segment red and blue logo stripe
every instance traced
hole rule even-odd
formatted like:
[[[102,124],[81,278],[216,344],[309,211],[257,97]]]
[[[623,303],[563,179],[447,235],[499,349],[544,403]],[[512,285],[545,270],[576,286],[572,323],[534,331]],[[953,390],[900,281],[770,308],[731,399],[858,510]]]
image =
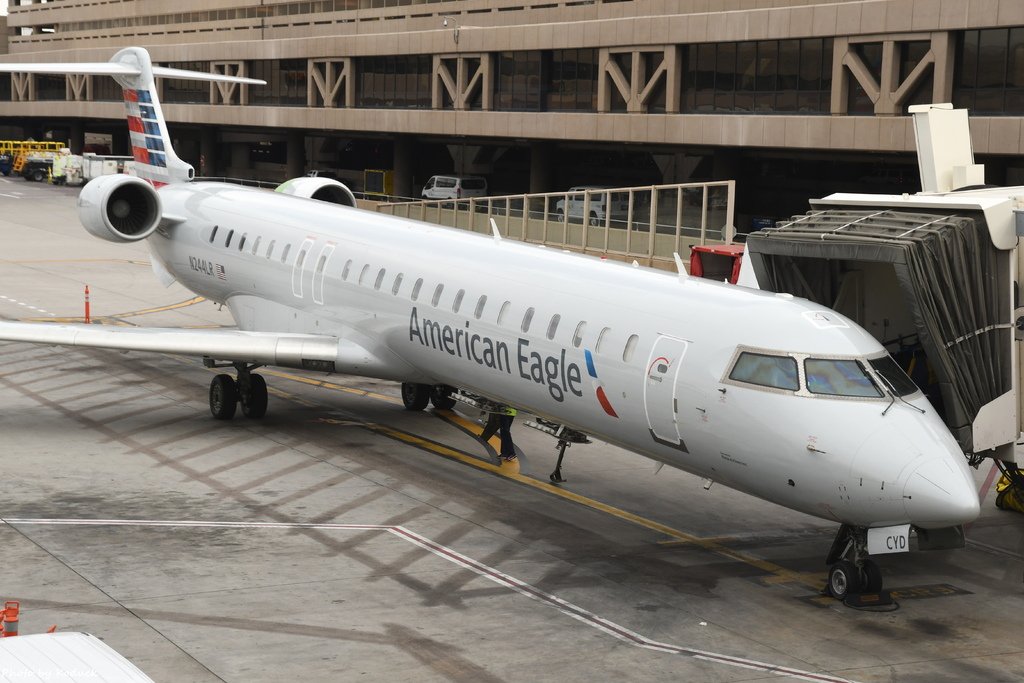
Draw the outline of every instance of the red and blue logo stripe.
[[[599,403],[608,416],[619,418],[611,404],[598,377],[594,362],[593,355],[589,349],[585,349],[585,359],[588,373],[591,377],[593,386]]]

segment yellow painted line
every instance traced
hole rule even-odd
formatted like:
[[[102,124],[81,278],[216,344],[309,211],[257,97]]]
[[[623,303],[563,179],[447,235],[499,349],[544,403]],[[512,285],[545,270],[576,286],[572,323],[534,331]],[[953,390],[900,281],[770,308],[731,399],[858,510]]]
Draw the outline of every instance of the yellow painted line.
[[[109,316],[102,316],[102,318],[117,318],[132,317],[178,309],[194,305],[206,301],[205,297],[197,296],[190,299],[172,304],[129,312],[117,314]]]
[[[463,417],[453,411],[436,411],[435,414],[443,420],[453,424],[482,441],[481,436],[483,430],[479,424]],[[490,438],[486,443],[492,447],[496,453],[500,450],[500,437],[496,435]]]
[[[354,395],[367,397],[388,402],[394,404],[403,404],[400,398],[366,390],[349,387],[325,380],[310,378],[285,372],[267,369],[261,369],[261,374],[273,376],[294,381],[312,386],[330,389]]]
[[[191,299],[163,306],[117,314],[100,316],[93,316],[94,324],[118,324],[123,325],[127,323],[115,322],[115,319],[140,316],[155,313],[178,309],[190,306],[206,301],[205,297],[197,296]],[[67,317],[25,318],[24,321],[33,322],[72,323],[84,323],[84,316]]]

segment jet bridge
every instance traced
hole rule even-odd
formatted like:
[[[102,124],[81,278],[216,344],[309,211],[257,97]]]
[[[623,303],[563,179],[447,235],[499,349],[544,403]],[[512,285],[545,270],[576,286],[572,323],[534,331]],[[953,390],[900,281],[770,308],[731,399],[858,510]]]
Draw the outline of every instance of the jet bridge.
[[[984,456],[1015,463],[1014,445],[1020,434],[1022,420],[1019,329],[1024,329],[1024,309],[1020,308],[1018,224],[1024,226],[1024,188],[958,187],[960,183],[978,183],[984,172],[973,163],[966,112],[944,104],[913,108],[924,192],[914,195],[837,194],[811,202],[812,210],[774,228],[751,233],[747,240],[748,264],[762,289],[791,293],[830,307],[852,318],[883,343],[927,394],[965,451],[975,462]]]

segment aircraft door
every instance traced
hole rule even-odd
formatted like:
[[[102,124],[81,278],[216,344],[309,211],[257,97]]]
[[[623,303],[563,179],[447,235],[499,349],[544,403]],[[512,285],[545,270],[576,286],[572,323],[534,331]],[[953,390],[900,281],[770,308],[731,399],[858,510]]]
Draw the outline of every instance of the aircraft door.
[[[683,339],[662,335],[655,341],[647,367],[645,383],[644,402],[645,410],[651,434],[655,441],[686,451],[686,447],[679,430],[678,398],[677,394],[678,378],[689,343]]]
[[[326,274],[326,267],[335,249],[335,244],[328,244],[323,247],[317,260],[316,267],[313,277],[312,290],[312,296],[315,304],[324,305],[324,289]]]

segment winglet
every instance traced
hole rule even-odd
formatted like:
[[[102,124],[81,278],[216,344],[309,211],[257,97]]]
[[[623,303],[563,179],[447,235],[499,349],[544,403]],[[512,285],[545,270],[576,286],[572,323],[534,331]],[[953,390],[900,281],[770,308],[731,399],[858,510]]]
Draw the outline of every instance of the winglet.
[[[677,269],[678,273],[679,281],[684,282],[689,276],[686,270],[683,262],[678,252],[673,252],[673,255]]]
[[[501,236],[496,223],[492,216],[489,220],[495,242],[499,242],[503,239]]]

